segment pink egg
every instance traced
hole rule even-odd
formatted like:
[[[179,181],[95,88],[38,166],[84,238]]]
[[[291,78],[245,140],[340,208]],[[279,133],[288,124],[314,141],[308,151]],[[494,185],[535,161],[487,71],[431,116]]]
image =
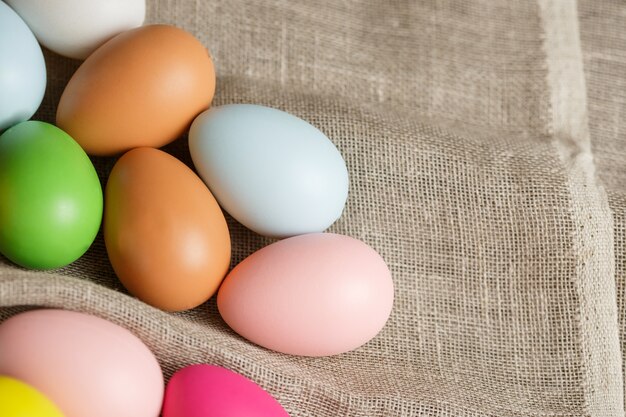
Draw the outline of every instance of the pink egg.
[[[222,367],[209,365],[193,365],[184,368],[175,373],[167,385],[163,407],[162,417],[290,417],[278,402],[257,384],[241,375]]]
[[[31,385],[43,393],[58,406],[66,417],[158,417],[163,396],[164,384],[161,369],[155,357],[140,339],[127,330],[108,321],[86,314],[61,310],[35,310],[14,316],[0,324],[0,373],[19,379]]]
[[[272,244],[252,254],[233,269],[223,282],[218,294],[218,308],[223,318],[230,327],[245,338],[266,348],[295,355],[316,356],[334,355],[355,349],[375,337],[385,324],[392,309],[394,290],[390,272],[384,261],[376,251],[364,243],[351,237],[328,233],[316,233],[293,237]]]

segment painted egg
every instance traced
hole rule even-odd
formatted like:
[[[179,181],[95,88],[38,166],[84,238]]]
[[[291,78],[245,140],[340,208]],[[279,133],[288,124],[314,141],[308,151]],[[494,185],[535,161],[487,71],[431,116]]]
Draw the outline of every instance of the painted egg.
[[[107,251],[112,265],[120,280],[129,291],[145,302],[164,310],[175,311],[190,309],[206,301],[214,294],[226,273],[230,262],[230,235],[224,216],[218,204],[203,182],[186,165],[164,152],[151,148],[139,148],[128,152],[118,160],[111,173],[105,191],[105,209],[104,234]]]
[[[46,68],[44,58],[40,47],[35,37],[26,24],[10,7],[0,1],[0,54],[1,58],[0,73],[0,132],[5,129],[30,118],[37,110],[44,96],[46,84]]]
[[[0,376],[0,416],[5,417],[63,417],[61,411],[52,402],[36,389],[23,382],[16,379],[4,376]]]
[[[95,239],[101,223],[103,206],[102,189],[95,169],[87,155],[73,139],[57,127],[43,122],[27,121],[12,127],[0,135],[0,252],[12,261],[25,267],[37,269],[49,269],[64,266],[74,261],[84,254]]]
[[[195,117],[210,106],[215,90],[215,73],[212,61],[207,50],[194,36],[176,27],[164,25],[150,25],[121,33],[104,44],[85,60],[70,80],[61,97],[57,110],[57,125],[70,134],[91,155],[113,155],[141,146],[160,147],[174,140],[185,132]]]
[[[186,367],[180,370],[173,375],[167,386],[162,413],[162,417],[218,417],[222,416],[237,417],[290,417],[278,402],[258,385],[246,377],[224,368],[217,366],[200,364]]]
[[[277,351],[294,355],[315,356],[334,355],[356,349],[377,335],[386,323],[392,309],[394,290],[390,272],[381,256],[365,243],[347,236],[327,233],[318,233],[298,236],[279,241],[257,251],[237,265],[225,279],[219,291],[217,301],[220,314],[229,326],[242,336],[259,345]]]
[[[303,120],[282,111],[257,105],[235,104],[211,108],[199,116],[192,125],[189,137],[189,146],[195,167],[224,209],[243,225],[260,234],[273,237],[282,237],[323,231],[340,217],[347,199],[349,182],[345,162],[336,147],[321,131]]]
[[[157,360],[141,340],[125,329],[110,322],[91,315],[61,310],[34,310],[11,317],[0,325],[0,373],[24,381],[38,390],[56,404],[66,417],[157,417],[160,411],[164,388],[163,376]]]
[[[26,22],[43,46],[61,55],[77,59],[84,59],[99,46],[112,37],[124,31],[132,29],[142,25],[145,17],[145,0],[59,0],[53,1],[27,0],[5,0]]]

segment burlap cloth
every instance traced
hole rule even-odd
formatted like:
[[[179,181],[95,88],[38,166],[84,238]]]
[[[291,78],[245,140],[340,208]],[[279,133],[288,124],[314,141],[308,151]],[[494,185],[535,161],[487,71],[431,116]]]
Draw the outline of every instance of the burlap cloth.
[[[32,306],[58,307],[94,313],[131,329],[156,353],[167,376],[185,364],[203,362],[223,365],[254,379],[279,400],[292,416],[624,416],[623,359],[626,299],[626,4],[619,0],[458,1],[376,0],[162,0],[148,2],[148,21],[172,23],[193,32],[212,51],[219,74],[215,104],[252,102],[281,108],[312,122],[328,135],[345,157],[351,177],[350,197],[344,215],[330,230],[362,239],[379,251],[391,267],[397,293],[392,317],[381,334],[359,350],[335,357],[312,359],[278,354],[250,344],[229,330],[218,314],[213,300],[191,312],[166,315],[128,296],[111,271],[101,235],[87,254],[69,268],[51,272],[31,272],[0,261],[0,319]],[[63,87],[79,63],[46,53],[50,85],[37,119],[51,121]],[[268,242],[229,219],[234,247],[233,265]],[[190,164],[185,137],[165,149]],[[95,159],[103,184],[114,159]]]

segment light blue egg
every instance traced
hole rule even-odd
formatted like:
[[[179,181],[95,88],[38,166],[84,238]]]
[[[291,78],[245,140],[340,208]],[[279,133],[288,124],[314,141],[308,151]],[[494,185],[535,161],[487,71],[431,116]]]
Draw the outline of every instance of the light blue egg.
[[[23,20],[7,5],[0,0],[0,131],[26,120],[30,119],[39,107],[44,95],[46,84],[46,70],[44,58],[40,47],[35,37]]]
[[[300,118],[279,110],[262,106],[245,104],[236,104],[210,108],[195,119],[191,128],[189,138],[189,147],[195,167],[222,207],[234,218],[248,228],[262,235],[273,237],[284,237],[323,231],[341,216],[347,199],[349,184],[348,173],[345,162],[334,144],[319,130]]]

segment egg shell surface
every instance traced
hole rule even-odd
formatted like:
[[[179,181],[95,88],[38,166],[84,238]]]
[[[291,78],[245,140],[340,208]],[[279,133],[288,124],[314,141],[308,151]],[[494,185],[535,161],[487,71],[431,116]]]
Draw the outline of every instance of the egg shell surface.
[[[104,156],[118,154],[137,147],[160,147],[174,140],[184,133],[197,115],[210,106],[215,90],[215,73],[211,57],[200,41],[184,30],[169,25],[150,25],[124,32],[109,40],[85,60],[69,81],[60,99],[56,117],[57,125],[73,136],[88,154]]]
[[[35,37],[26,24],[14,10],[0,0],[0,58],[0,119],[0,132],[20,122],[30,119],[37,110],[44,96],[46,85],[46,68],[44,58],[40,47]]]
[[[5,417],[63,417],[62,413],[52,402],[36,389],[25,383],[16,379],[5,376],[0,376],[0,416]]]
[[[164,310],[177,311],[193,308],[209,299],[216,291],[227,271],[230,263],[230,239],[228,227],[220,207],[201,179],[183,163],[163,151],[151,148],[139,148],[128,152],[119,159],[111,172],[105,191],[105,206],[104,237],[109,258],[117,275],[127,289],[143,301]]]
[[[323,356],[339,354],[358,348],[378,334],[385,324],[391,312],[394,295],[394,290],[390,272],[384,261],[376,251],[361,241],[347,236],[328,233],[318,233],[293,237],[268,245],[246,258],[229,273],[219,290],[217,303],[221,316],[231,328],[245,338],[261,346],[283,353],[308,356]]]
[[[166,389],[162,417],[218,417],[222,416],[235,417],[290,417],[287,413],[275,399],[258,385],[244,376],[222,367],[210,365],[199,364],[186,367],[176,372],[169,381]]]
[[[121,32],[135,28],[143,24],[146,9],[145,0],[59,0],[5,0],[26,22],[41,44],[61,55],[77,59],[84,59],[107,40]]]
[[[157,360],[143,342],[129,331],[101,318],[77,312],[42,309],[18,314],[0,324],[0,373],[24,381],[41,392],[57,405],[66,417],[157,417],[160,411],[164,389],[163,376]]]
[[[199,174],[207,184],[223,208],[238,221],[248,228],[260,234],[272,237],[283,237],[323,231],[340,217],[347,199],[349,183],[345,162],[334,144],[319,130],[304,120],[285,112],[268,107],[246,104],[233,104],[212,108],[198,116],[191,126],[189,137],[189,147],[194,164]]]
[[[103,200],[102,189],[95,169],[87,155],[71,137],[53,125],[37,121],[27,121],[14,126],[0,135],[0,252],[12,261],[25,267],[37,269],[51,269],[67,265],[82,256],[94,241],[102,221]]]

